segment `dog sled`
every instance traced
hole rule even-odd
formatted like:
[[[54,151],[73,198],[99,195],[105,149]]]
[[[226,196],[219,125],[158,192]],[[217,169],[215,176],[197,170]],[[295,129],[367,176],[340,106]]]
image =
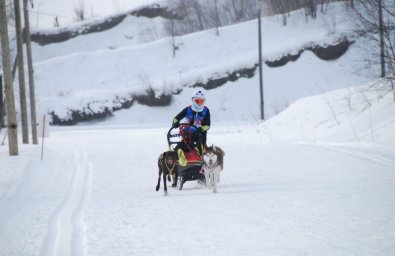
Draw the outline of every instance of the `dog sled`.
[[[183,186],[185,182],[190,181],[196,180],[201,183],[205,185],[205,178],[202,167],[203,166],[202,147],[201,136],[193,137],[193,130],[197,130],[196,126],[184,123],[181,123],[178,128],[174,127],[170,128],[167,134],[167,139],[170,150],[175,151],[179,157],[178,158],[176,164],[176,171],[172,177],[173,181],[172,186],[182,190]],[[185,158],[186,159],[180,159],[179,149],[181,149]]]

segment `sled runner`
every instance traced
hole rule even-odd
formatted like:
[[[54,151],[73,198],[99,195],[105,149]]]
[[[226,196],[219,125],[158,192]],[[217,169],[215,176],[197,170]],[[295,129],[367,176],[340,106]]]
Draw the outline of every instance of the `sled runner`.
[[[177,186],[178,190],[182,190],[183,185],[186,181],[197,180],[205,183],[205,177],[202,170],[203,165],[201,135],[196,133],[198,130],[196,126],[184,123],[180,124],[178,128],[172,127],[168,131],[167,137],[169,148],[177,153],[178,157],[176,164],[176,171],[174,176],[173,174],[173,186]]]

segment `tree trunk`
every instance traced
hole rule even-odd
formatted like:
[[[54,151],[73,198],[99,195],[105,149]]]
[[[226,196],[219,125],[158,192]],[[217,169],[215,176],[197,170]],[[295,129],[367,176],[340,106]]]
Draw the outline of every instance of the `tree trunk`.
[[[32,130],[32,138],[33,144],[38,144],[37,131],[36,105],[35,98],[35,89],[33,68],[32,59],[31,43],[30,36],[30,27],[29,22],[28,5],[27,0],[23,0],[24,19],[25,23],[25,35],[26,49],[28,68],[29,85],[30,97],[31,126]]]
[[[382,0],[378,0],[378,5],[379,25],[380,43],[380,52],[381,70],[381,77],[385,77],[386,72],[385,69],[385,53],[384,34],[384,28],[383,15],[382,4]]]
[[[216,32],[217,36],[219,36],[219,25],[220,27],[219,21],[219,17],[218,4],[218,0],[215,0],[214,4],[215,6],[215,16]]]
[[[198,21],[199,31],[204,30],[203,15],[200,4],[197,0],[195,0],[192,2],[194,11],[195,11],[196,17]]]
[[[27,145],[29,142],[28,124],[27,117],[27,106],[26,99],[25,80],[24,67],[23,46],[22,33],[21,18],[20,5],[19,0],[14,0],[15,23],[16,33],[17,50],[18,68],[19,93],[20,99],[20,111],[21,115],[22,133],[22,142]]]
[[[4,122],[4,105],[5,107],[3,100],[4,96],[3,98],[3,86],[2,77],[0,74],[0,132],[2,128],[4,123],[3,120]]]
[[[259,81],[260,87],[259,85],[260,91],[260,108],[261,120],[265,120],[264,107],[264,99],[263,84],[263,80],[262,61],[262,42],[261,15],[261,10],[258,10],[258,50],[259,54],[258,58],[259,62]]]
[[[13,87],[12,74],[10,59],[10,54],[8,34],[5,0],[0,0],[0,33],[2,52],[2,56],[4,79],[5,83],[7,111],[8,129],[9,155],[18,155],[17,127],[17,123],[15,107]]]

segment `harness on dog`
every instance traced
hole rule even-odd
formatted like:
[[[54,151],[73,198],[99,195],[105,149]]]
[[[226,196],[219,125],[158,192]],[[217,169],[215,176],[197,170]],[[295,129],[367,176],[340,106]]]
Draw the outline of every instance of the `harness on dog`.
[[[215,165],[210,166],[206,163],[204,162],[203,168],[204,167],[205,167],[210,171],[211,171],[218,167],[219,166],[219,162],[217,161],[213,164]]]
[[[170,168],[167,164],[167,162],[164,156],[164,154],[162,154],[161,158],[161,162],[164,162],[164,164],[166,168],[169,172],[170,175],[172,175],[175,168],[176,164],[174,163],[172,168]]]

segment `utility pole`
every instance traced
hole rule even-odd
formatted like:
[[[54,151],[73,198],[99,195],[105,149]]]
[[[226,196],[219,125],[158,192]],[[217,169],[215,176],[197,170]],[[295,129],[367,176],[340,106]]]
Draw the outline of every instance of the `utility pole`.
[[[24,19],[25,23],[25,35],[26,49],[28,69],[29,84],[30,98],[31,121],[32,135],[33,144],[38,144],[37,131],[36,107],[35,98],[35,93],[34,74],[32,61],[32,55],[30,35],[29,13],[28,12],[28,0],[23,0]]]
[[[262,64],[262,48],[261,29],[261,10],[259,10],[258,13],[258,38],[259,58],[259,72],[260,92],[260,106],[261,120],[265,120],[264,109],[264,103],[263,84]]]
[[[0,132],[3,126],[4,112],[3,95],[3,88],[2,75],[0,75]]]
[[[21,20],[20,4],[18,0],[14,0],[15,23],[16,33],[17,52],[18,68],[19,93],[20,99],[21,125],[22,123],[22,141],[25,145],[29,143],[28,125],[27,116],[27,106],[26,99],[25,80],[24,68],[23,45]]]
[[[382,0],[378,0],[378,9],[379,23],[379,27],[380,45],[380,52],[381,70],[381,77],[385,77],[385,72],[386,74],[385,67],[385,52],[384,33],[383,12],[382,4]]]
[[[5,0],[0,0],[0,33],[2,52],[3,73],[4,77],[6,96],[7,111],[8,131],[9,153],[11,156],[18,155],[17,125],[14,97],[12,75],[10,56],[9,40],[8,36],[7,19],[6,11]]]

